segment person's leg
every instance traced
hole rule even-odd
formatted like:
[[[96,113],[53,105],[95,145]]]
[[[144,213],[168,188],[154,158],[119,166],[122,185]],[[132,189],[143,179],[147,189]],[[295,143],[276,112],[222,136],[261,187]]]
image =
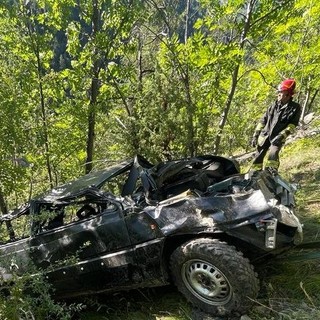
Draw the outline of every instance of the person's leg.
[[[273,170],[277,171],[279,167],[280,163],[279,159],[279,155],[282,145],[278,146],[272,145],[270,147],[268,158],[266,162],[266,168],[270,168]]]
[[[265,140],[262,145],[258,145],[257,147],[257,151],[256,152],[252,163],[251,170],[254,171],[262,170],[263,168],[263,161],[266,154],[270,146],[270,142],[269,139],[265,139]]]
[[[263,147],[258,146],[252,163],[251,170],[255,171],[262,170],[263,168],[263,161],[266,154],[268,150],[268,147],[262,146]]]

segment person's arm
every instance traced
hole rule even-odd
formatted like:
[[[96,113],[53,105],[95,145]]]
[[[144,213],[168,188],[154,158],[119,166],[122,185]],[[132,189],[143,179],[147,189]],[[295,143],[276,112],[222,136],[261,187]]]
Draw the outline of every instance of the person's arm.
[[[290,118],[287,127],[277,136],[273,139],[272,144],[276,145],[283,144],[288,136],[294,133],[295,130],[299,123],[301,114],[301,108],[299,104],[295,113],[291,119]]]
[[[256,127],[253,135],[251,145],[252,143],[252,147],[256,147],[257,145],[258,138],[261,132],[261,131],[265,126],[267,122],[268,115],[270,112],[270,108],[271,108],[270,106],[263,116],[259,121]]]
[[[285,138],[287,137],[294,132],[299,123],[301,114],[301,108],[299,104],[297,107],[297,110],[292,118],[292,119],[289,120],[289,123],[287,127],[284,131]]]

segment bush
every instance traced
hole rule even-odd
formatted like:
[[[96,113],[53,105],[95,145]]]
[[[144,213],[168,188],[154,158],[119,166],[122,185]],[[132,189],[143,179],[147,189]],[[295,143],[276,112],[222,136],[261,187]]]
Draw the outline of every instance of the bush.
[[[0,298],[0,320],[69,320],[77,312],[82,310],[85,306],[81,304],[74,304],[68,305],[64,303],[56,301],[52,298],[53,290],[51,286],[46,280],[43,272],[39,272],[35,274],[28,273],[21,276],[13,274],[12,282],[2,287]]]

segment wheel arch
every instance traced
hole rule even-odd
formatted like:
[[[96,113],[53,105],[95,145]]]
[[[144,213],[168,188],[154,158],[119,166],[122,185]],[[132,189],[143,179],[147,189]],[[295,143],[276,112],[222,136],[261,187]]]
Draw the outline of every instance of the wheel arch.
[[[184,234],[179,234],[168,236],[165,240],[163,248],[163,252],[162,256],[163,262],[166,267],[166,268],[170,276],[169,268],[169,264],[170,258],[175,249],[182,245],[183,243],[200,238],[206,238],[217,239],[222,241],[226,241],[224,235],[226,234],[212,233],[192,233],[186,234],[188,233]]]
[[[168,236],[165,240],[163,248],[163,252],[162,256],[163,262],[166,267],[167,271],[169,271],[169,264],[170,258],[174,250],[180,246],[184,243],[198,238],[207,238],[216,239],[225,242],[230,245],[235,247],[237,250],[242,252],[243,256],[247,258],[254,264],[254,258],[262,254],[258,249],[253,248],[253,245],[246,242],[238,238],[233,237],[223,232],[220,233],[202,232],[200,233],[193,233],[179,234]]]

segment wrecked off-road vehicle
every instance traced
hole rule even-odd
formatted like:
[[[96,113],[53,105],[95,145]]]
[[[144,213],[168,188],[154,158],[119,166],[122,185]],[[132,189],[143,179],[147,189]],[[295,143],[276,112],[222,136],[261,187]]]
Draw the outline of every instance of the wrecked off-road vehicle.
[[[246,311],[259,292],[259,282],[253,266],[258,263],[293,246],[297,235],[302,232],[301,224],[293,211],[294,203],[293,188],[278,175],[273,175],[267,171],[257,172],[253,175],[240,173],[236,162],[223,157],[207,155],[153,165],[141,156],[86,175],[76,180],[56,188],[6,215],[1,217],[2,229],[9,229],[9,238],[0,245],[0,273],[4,282],[11,282],[13,274],[22,275],[31,264],[42,270],[55,289],[54,296],[61,298],[146,287],[154,287],[174,283],[190,303],[205,312],[217,315],[241,314]]]

